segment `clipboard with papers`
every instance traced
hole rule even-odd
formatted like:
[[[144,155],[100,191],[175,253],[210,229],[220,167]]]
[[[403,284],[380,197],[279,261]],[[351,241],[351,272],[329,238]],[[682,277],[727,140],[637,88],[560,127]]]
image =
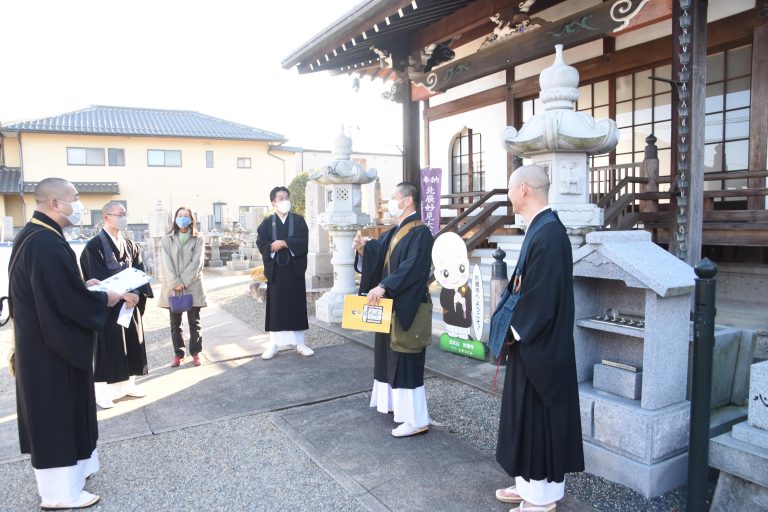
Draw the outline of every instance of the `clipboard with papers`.
[[[377,306],[367,305],[367,296],[351,295],[344,296],[344,305],[342,321],[342,328],[384,333],[388,333],[390,329],[393,303],[392,299],[382,298]]]

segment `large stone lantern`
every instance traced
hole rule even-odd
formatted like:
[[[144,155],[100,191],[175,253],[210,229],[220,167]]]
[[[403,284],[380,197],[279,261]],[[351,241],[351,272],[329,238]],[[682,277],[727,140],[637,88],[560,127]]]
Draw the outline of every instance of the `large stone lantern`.
[[[540,99],[543,110],[527,121],[519,131],[512,127],[506,127],[503,136],[505,146],[508,152],[530,159],[536,164],[546,168],[550,179],[549,202],[571,235],[580,235],[603,225],[603,211],[589,201],[589,176],[588,155],[597,155],[613,151],[618,141],[619,134],[615,121],[608,119],[596,121],[590,114],[575,111],[575,103],[578,99],[579,74],[576,69],[563,63],[562,45],[556,45],[555,63],[541,72],[539,80],[541,88]]]
[[[372,182],[378,176],[375,170],[366,171],[357,163],[350,159],[353,141],[342,132],[334,141],[333,161],[329,165],[311,173],[309,177],[312,181],[325,186],[325,198],[326,210],[319,215],[319,224],[329,231],[332,241],[333,287],[316,302],[316,315],[318,319],[330,323],[342,323],[344,295],[357,293],[354,268],[354,252],[352,245],[356,232],[370,222],[370,217],[361,211],[361,185]]]

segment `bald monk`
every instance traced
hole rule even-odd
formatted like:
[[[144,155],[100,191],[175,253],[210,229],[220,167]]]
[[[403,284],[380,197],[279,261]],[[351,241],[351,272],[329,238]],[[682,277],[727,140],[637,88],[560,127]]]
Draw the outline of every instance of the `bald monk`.
[[[526,220],[528,227],[515,270],[492,318],[489,345],[502,348],[501,358],[506,358],[507,367],[502,397],[496,459],[514,481],[513,485],[496,491],[497,500],[519,505],[512,510],[523,512],[546,512],[554,510],[564,495],[564,474],[584,470],[579,401],[573,335],[574,311],[572,250],[565,228],[548,204],[549,179],[544,169],[536,165],[519,167],[510,177],[508,196],[515,212]]]
[[[63,236],[63,228],[79,223],[83,210],[76,188],[65,179],[47,178],[38,184],[35,191],[36,208],[30,221],[15,238],[9,268],[10,311],[14,322],[15,370],[19,440],[22,453],[30,454],[43,508],[79,509],[94,505],[100,498],[84,490],[85,479],[99,468],[96,446],[98,436],[93,375],[94,332],[102,329],[108,317],[109,309],[122,298],[118,293],[89,291],[86,287],[100,282],[95,280],[84,283],[73,251]]]

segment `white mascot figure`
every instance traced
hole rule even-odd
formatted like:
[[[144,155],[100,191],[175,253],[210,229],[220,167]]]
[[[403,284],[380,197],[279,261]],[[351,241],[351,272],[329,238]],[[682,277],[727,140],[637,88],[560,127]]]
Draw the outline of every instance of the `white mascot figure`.
[[[442,287],[440,301],[443,311],[443,317],[448,335],[452,337],[466,340],[470,339],[470,328],[472,324],[472,292],[468,282],[470,273],[470,269],[466,247],[464,240],[457,233],[448,232],[441,235],[435,240],[432,251],[432,258],[434,266],[434,276]]]

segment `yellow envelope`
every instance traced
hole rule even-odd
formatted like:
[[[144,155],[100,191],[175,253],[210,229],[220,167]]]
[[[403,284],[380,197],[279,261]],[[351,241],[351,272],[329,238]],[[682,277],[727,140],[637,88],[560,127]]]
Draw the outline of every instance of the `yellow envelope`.
[[[381,299],[378,306],[371,306],[367,305],[367,297],[356,295],[346,295],[344,299],[344,306],[342,322],[342,328],[386,333],[390,332],[390,328],[393,300],[385,298]]]

